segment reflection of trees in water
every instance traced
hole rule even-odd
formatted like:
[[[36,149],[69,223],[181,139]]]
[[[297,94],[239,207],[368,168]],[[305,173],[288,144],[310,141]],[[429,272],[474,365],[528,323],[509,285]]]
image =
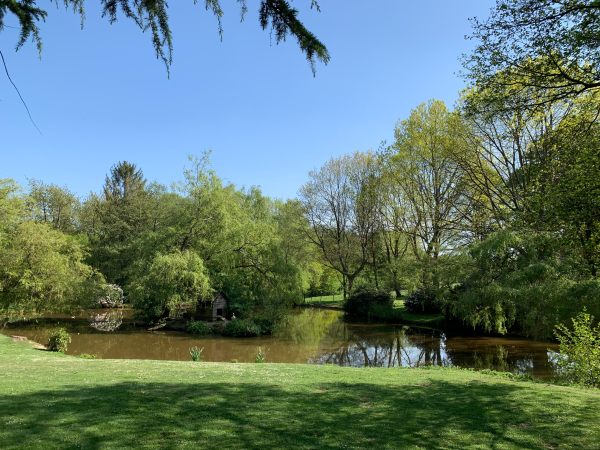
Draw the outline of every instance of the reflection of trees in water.
[[[505,371],[522,374],[532,374],[536,371],[541,374],[551,373],[551,367],[544,351],[538,355],[514,346],[509,343],[490,345],[486,342],[447,339],[445,335],[434,330],[422,330],[414,331],[407,327],[399,328],[378,333],[371,328],[364,328],[347,326],[345,339],[333,349],[322,352],[310,362],[325,364],[333,364],[345,366],[396,367],[416,367],[429,365],[442,366],[454,366]]]
[[[411,336],[405,326],[386,333],[366,335],[356,331],[349,333],[348,340],[337,348],[321,355],[313,362],[324,364],[334,364],[346,366],[393,367],[399,366],[414,367],[426,365],[446,365],[445,355],[442,336],[434,332]]]
[[[101,331],[107,332],[111,332],[116,330],[122,325],[123,321],[123,312],[118,310],[111,310],[93,315],[90,318],[90,326],[95,329]]]
[[[501,345],[498,345],[490,351],[483,353],[476,350],[473,353],[473,360],[472,367],[479,369],[492,369],[500,371],[509,371],[511,365],[509,362],[509,353],[507,348]]]
[[[280,324],[276,332],[276,336],[290,341],[295,344],[312,345],[318,346],[325,338],[332,336],[344,336],[346,327],[342,317],[338,311],[334,311],[314,309],[305,309],[298,313],[288,315]]]
[[[545,352],[541,352],[537,355],[509,343],[505,345],[501,344],[491,346],[474,345],[465,347],[463,343],[455,348],[448,346],[447,351],[448,359],[453,366],[468,367],[479,369],[489,369],[520,374],[533,374],[536,370],[541,373],[553,373],[550,364]]]

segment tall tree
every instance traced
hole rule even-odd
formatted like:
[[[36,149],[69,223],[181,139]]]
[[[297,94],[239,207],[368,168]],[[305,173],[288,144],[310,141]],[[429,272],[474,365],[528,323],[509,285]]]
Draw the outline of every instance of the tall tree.
[[[442,101],[431,101],[426,104],[422,104],[412,111],[410,117],[399,124],[395,131],[395,142],[392,148],[391,163],[396,175],[395,180],[403,198],[404,206],[404,227],[411,240],[414,253],[426,266],[436,263],[440,255],[453,250],[461,243],[462,221],[466,207],[465,186],[465,178],[462,168],[456,161],[455,154],[463,144],[459,138],[462,124],[458,115],[449,111]],[[424,271],[424,275],[432,274],[429,268]]]
[[[141,170],[131,163],[121,162],[112,167],[103,187],[103,197],[92,196],[85,202],[82,213],[83,221],[83,226],[89,237],[92,250],[90,260],[106,277],[110,282],[122,285],[127,284],[129,272],[136,257],[136,246],[141,236],[153,225],[151,219],[151,195],[146,189],[146,181]]]
[[[320,169],[309,174],[309,181],[301,188],[300,198],[310,225],[308,237],[320,250],[326,264],[340,274],[345,298],[352,291],[355,280],[368,263],[370,245],[373,238],[376,224],[376,212],[377,206],[373,190],[377,172],[376,158],[372,153],[357,153],[330,160]]]
[[[113,166],[110,171],[110,174],[106,176],[103,190],[106,201],[115,202],[122,202],[130,199],[144,191],[146,181],[144,178],[142,170],[138,168],[133,164],[126,161],[122,161]]]

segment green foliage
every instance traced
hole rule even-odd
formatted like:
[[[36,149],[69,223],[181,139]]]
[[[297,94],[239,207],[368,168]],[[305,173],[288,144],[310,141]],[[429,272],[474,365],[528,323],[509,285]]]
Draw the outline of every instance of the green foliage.
[[[68,311],[79,306],[90,306],[98,294],[98,290],[103,283],[102,277],[84,263],[85,250],[77,238],[66,235],[46,224],[30,222],[22,222],[12,227],[7,233],[7,239],[4,243],[4,248],[0,248],[0,317],[8,318],[25,317],[44,311]]]
[[[262,349],[261,347],[258,347],[257,353],[255,359],[255,363],[264,363],[265,361],[265,357],[266,357],[265,353]]]
[[[555,334],[560,344],[560,353],[557,357],[556,362],[560,370],[559,372],[567,381],[590,386],[600,387],[600,324],[594,325],[594,318],[584,310],[572,319],[572,329],[567,328],[563,323],[556,326]]]
[[[248,319],[238,319],[227,322],[222,332],[223,335],[231,337],[253,337],[258,336],[262,334],[262,330],[260,326],[253,321]]]
[[[199,321],[190,321],[186,327],[186,331],[191,334],[198,335],[207,335],[213,333],[212,327],[205,322]]]
[[[131,284],[130,291],[130,300],[136,310],[149,322],[176,315],[184,310],[189,311],[195,311],[198,302],[210,299],[212,291],[209,278],[202,260],[195,252],[188,250],[183,252],[177,251],[172,253],[156,255],[148,268],[147,273]]]
[[[379,309],[380,315],[382,309],[391,310],[393,307],[393,299],[388,291],[369,288],[361,288],[349,296],[344,305],[344,309],[348,315],[359,317],[369,317],[374,307]]]
[[[97,356],[93,354],[83,353],[76,356],[83,359],[96,359],[97,357]]]
[[[47,223],[51,225],[56,229],[69,233],[72,233],[76,231],[77,212],[80,206],[79,201],[67,188],[62,188],[56,185],[51,184],[49,185],[37,180],[31,180],[29,183],[29,193],[26,199],[27,208],[32,219],[37,222]]]
[[[422,313],[431,314],[440,312],[440,307],[436,298],[436,294],[434,290],[430,288],[419,288],[411,293],[404,302],[405,309],[412,313]]]
[[[196,346],[192,347],[191,347],[189,351],[192,361],[197,362],[201,362],[202,360],[202,353],[204,348],[199,348]]]
[[[455,287],[445,295],[444,304],[447,313],[480,330],[497,333],[517,332],[540,338],[550,338],[555,325],[572,317],[585,306],[600,313],[600,306],[597,299],[600,294],[600,281],[579,279],[576,261],[563,251],[557,238],[549,234],[502,231],[493,234],[485,240],[471,247],[471,271],[462,284]]]
[[[473,38],[477,44],[473,51],[464,61],[470,79],[476,84],[487,89],[490,103],[499,99],[510,108],[536,107],[565,99],[572,99],[588,91],[597,90],[600,83],[600,57],[598,53],[596,36],[592,31],[600,27],[600,6],[595,0],[504,0],[498,2],[488,18],[483,20],[473,19]]]
[[[71,342],[71,337],[67,330],[63,328],[58,328],[50,334],[48,341],[47,347],[49,351],[59,352],[63,353],[67,351],[68,346]]]

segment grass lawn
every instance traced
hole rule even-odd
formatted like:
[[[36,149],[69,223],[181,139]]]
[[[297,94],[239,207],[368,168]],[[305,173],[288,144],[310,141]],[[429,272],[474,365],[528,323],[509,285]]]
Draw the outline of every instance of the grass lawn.
[[[309,297],[305,299],[305,304],[315,306],[324,306],[337,307],[342,308],[344,303],[343,298],[343,294],[334,294],[336,295],[317,296],[313,297]]]
[[[598,448],[600,441],[600,391],[516,381],[501,376],[454,369],[362,369],[309,365],[208,363],[120,360],[87,360],[33,349],[26,343],[16,343],[0,334],[0,449],[52,449],[56,448],[115,449],[132,448],[190,449],[307,448],[364,448],[377,449],[408,448],[549,449]]]
[[[391,316],[387,315],[384,317],[377,317],[374,319],[378,319],[395,322],[393,321],[422,326],[435,326],[440,325],[443,321],[445,317],[441,314],[421,314],[408,312],[405,308],[403,299],[398,299],[394,301],[394,307]],[[310,297],[305,299],[305,304],[316,307],[320,306],[342,308],[344,303],[342,294],[336,294],[334,295]]]

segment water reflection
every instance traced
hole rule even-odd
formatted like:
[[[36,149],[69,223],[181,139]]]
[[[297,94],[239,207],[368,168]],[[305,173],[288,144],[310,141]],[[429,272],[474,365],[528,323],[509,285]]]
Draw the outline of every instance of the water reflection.
[[[108,332],[113,332],[117,330],[123,323],[123,312],[120,310],[106,310],[99,313],[95,313],[90,316],[90,326],[95,329],[99,331]]]
[[[123,315],[117,310],[93,312],[91,327],[82,322],[67,323],[73,334],[69,354],[91,353],[101,358],[115,358],[189,360],[189,348],[193,346],[204,348],[202,360],[252,362],[259,346],[265,351],[267,362],[330,364],[359,367],[414,367],[426,365],[468,367],[478,369],[492,369],[548,378],[553,376],[553,366],[549,358],[549,350],[555,350],[556,346],[550,343],[511,338],[447,336],[437,330],[372,324],[347,323],[339,311],[308,309],[291,314],[281,325],[273,336],[245,339],[227,338],[216,336],[198,338],[175,332],[148,332],[129,328],[123,325]],[[55,325],[42,323],[25,327],[7,328],[4,333],[22,335],[45,344],[49,332]]]

